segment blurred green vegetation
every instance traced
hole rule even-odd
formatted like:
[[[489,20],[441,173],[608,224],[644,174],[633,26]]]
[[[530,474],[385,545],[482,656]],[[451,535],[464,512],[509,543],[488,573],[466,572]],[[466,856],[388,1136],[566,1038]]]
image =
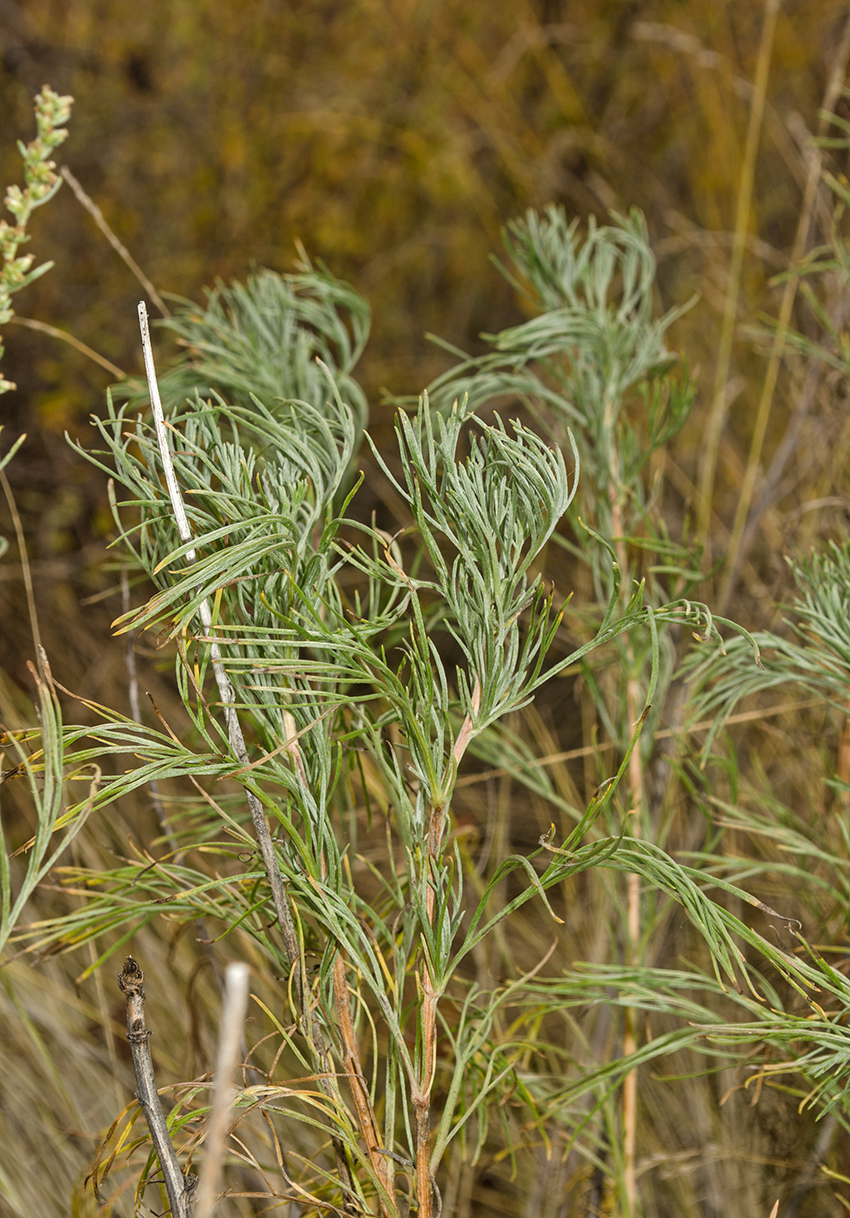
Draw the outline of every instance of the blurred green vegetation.
[[[542,0],[499,5],[476,0],[296,0],[238,5],[198,1],[6,0],[0,6],[0,183],[20,177],[13,137],[32,138],[32,97],[45,82],[77,99],[63,158],[158,289],[200,300],[203,286],[246,276],[254,265],[292,271],[298,242],[369,299],[374,329],[359,370],[379,443],[392,421],[383,394],[416,394],[452,361],[424,337],[430,331],[475,355],[486,350],[480,338],[523,319],[515,292],[487,262],[506,220],[555,201],[580,218],[640,207],[659,263],[658,313],[700,296],[669,334],[697,374],[698,397],[691,419],[664,457],[665,513],[673,523],[692,510],[724,312],[756,63],[769,4],[753,1]],[[105,641],[121,606],[100,566],[110,528],[105,488],[64,443],[64,431],[89,442],[88,414],[101,412],[109,375],[78,352],[20,324],[7,328],[5,373],[20,389],[0,400],[5,442],[25,429],[30,438],[8,471],[30,546],[43,637],[60,681],[92,698],[119,704],[127,684],[122,644]],[[788,268],[805,187],[808,145],[844,33],[846,7],[827,0],[786,0],[777,16],[743,260],[711,524],[715,552],[722,554],[734,514],[765,374],[764,348],[745,327],[777,313],[782,289],[770,280]],[[741,1080],[727,1075],[702,1107],[654,1078],[645,1080],[644,1102],[654,1119],[644,1145],[646,1213],[672,1215],[685,1198],[705,1215],[766,1213],[781,1188],[790,1199],[787,1214],[822,1214],[824,1194],[805,1200],[819,1133],[796,1114],[797,1097],[733,1095]],[[763,466],[791,439],[791,452],[763,509],[728,612],[751,628],[771,626],[787,586],[783,550],[805,556],[815,539],[846,536],[847,390],[842,377],[793,358],[782,367],[768,430]],[[133,376],[142,370],[135,313],[140,287],[67,188],[32,221],[33,253],[57,268],[15,300],[20,314],[66,329]],[[15,1072],[15,1088],[55,1086],[55,1067],[31,1048],[40,1036],[79,1055],[87,1034],[114,1060],[122,1045],[112,998],[88,988],[72,1017],[56,1006],[84,965],[74,960],[40,965],[43,983],[16,963],[16,998],[0,995],[0,1007],[16,1028],[3,1062],[40,1061],[39,1070]],[[847,740],[834,720],[815,710],[750,726],[738,745],[741,764],[757,756],[756,777],[788,804],[825,818],[845,808],[816,784],[825,764],[847,766]],[[55,1127],[45,1107],[27,1129],[33,1164],[61,1137],[71,1147],[55,1173],[61,1203],[118,1104],[114,1093],[92,1097],[77,1061]],[[25,660],[33,653],[19,569],[9,560],[0,574],[0,722],[27,721]],[[547,826],[542,802],[510,823],[508,783],[497,779],[471,800],[466,814],[495,845],[533,839]],[[193,974],[172,1066],[175,1077],[205,1067],[217,995]],[[514,1214],[509,1165],[495,1161],[452,1182],[459,1214]],[[574,1175],[542,1154],[538,1212],[548,1218],[569,1186],[576,1214],[608,1212],[590,1171]],[[554,754],[583,740],[574,698],[561,692],[535,711],[536,752]],[[94,861],[151,837],[150,812],[136,809],[84,849]],[[168,943],[145,931],[145,949],[178,978],[199,967],[185,941]],[[590,762],[552,768],[553,782],[569,793],[595,777]],[[829,226],[825,202],[817,200],[806,251],[825,242]],[[165,706],[169,695],[154,661],[143,655],[145,687]],[[814,341],[822,331],[801,300],[791,322]],[[547,951],[548,931],[532,927],[527,933],[530,964]],[[36,1200],[44,1215],[58,1199],[49,1189]],[[841,1142],[836,1165],[847,1174],[849,1148]],[[381,507],[377,475],[366,482]],[[5,508],[0,530],[13,534]]]
[[[66,161],[158,289],[198,299],[203,285],[245,275],[253,264],[292,270],[296,239],[368,298],[375,322],[360,374],[379,430],[390,418],[378,408],[382,390],[416,395],[448,362],[424,333],[438,333],[473,355],[483,349],[477,337],[518,320],[514,293],[486,264],[505,220],[555,201],[579,217],[640,206],[658,259],[662,310],[701,294],[701,305],[680,320],[670,339],[697,369],[705,406],[711,392],[754,73],[765,9],[761,3],[602,3],[592,0],[491,5],[472,0],[228,5],[34,0],[25,6],[8,1],[0,12],[0,102],[8,135],[30,135],[32,97],[45,81],[77,99]],[[800,205],[806,158],[800,145],[816,120],[844,14],[828,0],[784,4],[776,24],[742,280],[741,319],[775,311],[778,293],[768,279],[786,267]],[[85,435],[88,413],[100,410],[109,375],[78,353],[19,325],[8,336],[7,373],[21,391],[2,405],[5,419],[34,436],[15,475],[33,500],[62,487],[47,545],[67,550],[92,542],[98,511],[59,438],[66,428]],[[134,311],[140,288],[68,189],[34,220],[33,251],[56,260],[56,270],[17,299],[20,313],[66,329],[129,373],[141,371]],[[730,515],[765,365],[749,339],[736,341],[729,391],[733,414],[721,450],[717,509]],[[698,408],[675,453],[682,495],[690,497],[704,417]],[[17,151],[8,137],[0,150],[0,179],[18,179]],[[774,413],[777,426],[789,415],[788,388],[781,388]],[[831,493],[818,477],[815,494]]]

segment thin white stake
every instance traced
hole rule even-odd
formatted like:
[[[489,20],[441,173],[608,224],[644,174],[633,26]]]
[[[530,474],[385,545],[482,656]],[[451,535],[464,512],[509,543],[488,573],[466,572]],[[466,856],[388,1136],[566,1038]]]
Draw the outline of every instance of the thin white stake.
[[[138,310],[145,367],[154,422],[169,495],[181,542],[185,544],[192,540],[192,534],[168,443],[168,437],[155,370],[146,304],[142,300],[138,306]],[[213,621],[208,601],[204,599],[198,609],[204,629],[209,630]],[[212,660],[220,693],[224,694],[218,668],[222,662],[218,644],[212,644]],[[189,564],[197,562],[197,552],[192,548],[187,552],[186,559]],[[222,668],[222,674],[231,697],[225,701],[232,701],[232,688]]]
[[[215,1206],[225,1149],[230,1111],[236,1097],[234,1077],[240,1052],[242,1033],[247,1007],[249,970],[245,963],[230,963],[226,970],[226,990],[220,1030],[213,1105],[209,1121],[204,1155],[192,1218],[210,1218]]]
[[[146,304],[141,300],[138,310],[144,359],[152,410],[166,482],[181,541],[185,544],[193,539],[168,443],[168,432],[165,424],[154,364]],[[289,962],[297,969],[300,959],[298,941],[282,882],[280,871],[263,809],[256,795],[246,788],[246,795],[255,831],[270,885],[276,912]],[[248,754],[235,706],[235,692],[226,672],[219,644],[210,642],[210,657],[224,712],[231,747],[243,768],[249,764]],[[199,606],[199,615],[206,633],[212,628],[212,616],[209,601],[205,598]],[[188,551],[187,560],[190,564],[198,561],[194,548]],[[300,977],[296,982],[300,993]]]
[[[168,445],[163,411],[158,386],[150,336],[148,316],[145,302],[141,301],[138,306],[138,310],[145,368],[151,404],[168,490],[178,527],[179,536],[183,543],[190,542],[192,536]],[[187,557],[189,562],[196,562],[196,555],[193,549]]]

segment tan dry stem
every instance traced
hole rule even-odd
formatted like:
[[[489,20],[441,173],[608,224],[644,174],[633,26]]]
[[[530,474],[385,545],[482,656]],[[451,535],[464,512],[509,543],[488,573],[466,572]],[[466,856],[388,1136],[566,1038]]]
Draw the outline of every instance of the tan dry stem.
[[[780,0],[766,0],[764,20],[755,77],[745,149],[739,183],[733,245],[711,405],[705,430],[699,479],[698,514],[696,533],[698,541],[704,545],[706,558],[710,558],[709,541],[712,504],[719,446],[727,412],[729,374],[751,207],[757,151],[761,132],[769,71]]]
[[[94,202],[68,167],[64,165],[60,172],[78,200],[94,220],[97,226],[154,302],[163,317],[170,318],[172,314],[153,284],[140,268],[124,245],[113,231],[105,219],[101,210]]]
[[[635,1162],[637,1121],[637,1072],[633,1069],[624,1077],[622,1105],[624,1181],[627,1216],[636,1214],[637,1194]],[[610,488],[613,499],[611,511],[613,542],[622,578],[626,579],[628,572],[628,555],[616,450],[614,446],[612,433],[611,454],[609,466]],[[627,926],[627,947],[628,963],[636,963],[640,931],[640,882],[637,874],[629,873],[626,878]],[[639,747],[634,747],[629,760],[630,809],[634,814],[632,821],[632,834],[638,838],[641,833],[641,815],[645,801],[644,779]],[[626,646],[627,681],[626,686],[626,722],[632,730],[643,713],[638,710],[641,700],[639,682],[633,674],[634,652],[629,641]],[[634,1009],[626,1008],[624,1015],[624,1056],[628,1056],[637,1049],[637,1040]],[[606,408],[606,419],[611,425],[611,411]]]
[[[427,964],[422,969],[421,983],[422,1001],[421,1013],[422,1057],[420,1076],[411,1094],[415,1118],[416,1164],[416,1189],[419,1218],[433,1218],[433,1183],[431,1169],[430,1098],[434,1075],[436,1055],[436,1018],[438,998]],[[432,926],[434,922],[435,892],[430,880],[431,867],[439,857],[447,807],[447,802],[432,808],[429,826],[425,861],[426,873],[426,910],[428,919]],[[451,762],[452,782],[467,748],[476,732],[475,721],[481,703],[481,680],[476,676],[471,703],[471,709],[466,715],[454,745]]]
[[[765,440],[800,278],[795,269],[786,281],[778,319],[773,339],[770,359],[761,394],[751,445],[728,548],[725,573],[718,596],[718,613],[725,613],[736,584],[742,559],[746,557],[743,543],[752,505]],[[792,268],[796,268],[804,256],[823,166],[823,149],[815,145],[810,156],[803,200],[790,259]],[[844,83],[850,49],[850,15],[845,21],[825,92],[817,129],[818,139],[825,135],[830,121],[829,117],[837,102]]]
[[[121,369],[106,358],[82,342],[73,335],[54,326],[36,319],[16,315],[9,319],[9,323],[23,326],[34,331],[42,333],[66,343],[109,372],[119,381],[126,380],[127,374]]]
[[[417,1084],[411,1094],[415,1120],[417,1218],[433,1218],[433,1184],[431,1170],[430,1096],[434,1078],[436,1055],[436,1018],[438,997],[426,964],[423,968],[421,980],[422,1002],[421,1012],[422,1048],[421,1068]]]
[[[339,952],[334,962],[333,977],[335,1003],[342,1047],[343,1065],[348,1079],[362,1137],[366,1145],[371,1165],[380,1183],[381,1188],[389,1192],[389,1176],[387,1159],[383,1155],[377,1123],[367,1085],[360,1061],[359,1050],[353,1024],[344,959]],[[390,1212],[383,1197],[379,1196],[380,1214],[388,1218]]]
[[[634,1215],[636,1206],[636,1185],[637,1071],[633,1070],[626,1075],[623,1084],[624,1183],[629,1213]],[[626,881],[627,893],[628,946],[629,963],[637,963],[637,953],[640,934],[640,882],[637,873],[628,873]],[[636,815],[632,821],[633,836],[640,836],[640,813],[644,803],[644,782],[639,748],[635,747],[629,760],[629,778],[632,807]],[[637,1049],[636,1011],[628,1007],[625,1012],[624,1056],[628,1056]],[[627,683],[627,712],[629,725],[637,722],[638,682],[630,677]]]

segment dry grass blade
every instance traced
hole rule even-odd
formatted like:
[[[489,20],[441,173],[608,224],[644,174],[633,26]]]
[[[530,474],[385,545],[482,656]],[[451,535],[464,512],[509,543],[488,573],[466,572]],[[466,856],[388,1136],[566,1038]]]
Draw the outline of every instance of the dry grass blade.
[[[777,20],[780,8],[779,0],[765,0],[764,15],[743,163],[740,173],[734,232],[735,236],[726,293],[720,344],[716,362],[714,387],[701,460],[697,530],[697,536],[703,544],[708,545],[718,450],[727,411],[727,398],[733,341],[737,320],[743,263],[755,175],[756,157],[761,130],[769,71]]]

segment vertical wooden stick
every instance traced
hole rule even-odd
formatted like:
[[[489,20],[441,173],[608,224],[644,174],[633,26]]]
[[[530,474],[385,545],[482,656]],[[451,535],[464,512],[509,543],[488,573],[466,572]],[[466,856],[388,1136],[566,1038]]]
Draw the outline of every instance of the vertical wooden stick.
[[[196,1177],[183,1174],[172,1143],[156,1085],[149,1043],[151,1032],[146,1028],[144,1006],[144,974],[134,959],[128,956],[118,977],[119,987],[127,1000],[127,1038],[130,1045],[137,1085],[136,1097],[146,1119],[162,1174],[173,1218],[189,1218],[191,1197],[197,1182]]]
[[[220,1031],[218,1056],[216,1069],[214,1101],[209,1123],[193,1218],[210,1218],[214,1207],[224,1153],[230,1111],[235,1095],[233,1083],[241,1042],[248,997],[248,966],[242,963],[232,963],[227,966],[225,998]]]

